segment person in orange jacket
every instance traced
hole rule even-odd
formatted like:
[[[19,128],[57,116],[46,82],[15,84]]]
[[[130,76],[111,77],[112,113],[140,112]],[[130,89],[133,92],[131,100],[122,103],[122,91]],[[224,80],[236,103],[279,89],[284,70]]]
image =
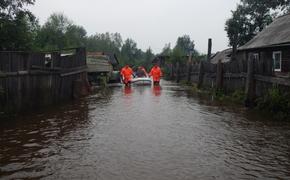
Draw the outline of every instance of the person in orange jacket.
[[[127,86],[129,86],[131,82],[133,74],[133,70],[128,66],[130,65],[124,65],[126,66],[122,68],[120,73],[122,78],[123,83]]]
[[[162,72],[160,68],[156,63],[152,68],[149,74],[150,78],[152,75],[153,79],[154,85],[159,85],[160,79],[162,75]]]

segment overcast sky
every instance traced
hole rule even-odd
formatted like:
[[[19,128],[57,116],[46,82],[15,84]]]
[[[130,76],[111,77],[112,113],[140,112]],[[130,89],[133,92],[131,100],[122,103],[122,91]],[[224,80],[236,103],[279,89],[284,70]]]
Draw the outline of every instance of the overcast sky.
[[[195,41],[196,49],[201,52],[207,53],[207,38],[213,38],[213,52],[227,48],[228,40],[224,28],[225,20],[231,16],[231,10],[235,9],[239,0],[36,0],[35,5],[30,8],[37,17],[42,25],[50,15],[55,12],[59,12],[63,13],[71,19],[75,24],[83,26],[87,31],[88,35],[97,33],[112,32],[110,33],[118,32],[122,35],[123,41],[127,38],[131,38],[137,42],[138,47],[145,51],[148,47],[152,48],[154,53],[159,53],[166,43],[171,43],[172,48],[175,44],[178,37],[187,34]]]

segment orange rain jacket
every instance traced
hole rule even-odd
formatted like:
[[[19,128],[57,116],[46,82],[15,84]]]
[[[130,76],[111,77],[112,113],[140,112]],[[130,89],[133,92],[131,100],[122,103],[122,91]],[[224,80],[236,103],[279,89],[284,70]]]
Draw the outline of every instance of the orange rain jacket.
[[[126,84],[130,81],[132,80],[133,70],[129,67],[123,67],[121,70],[120,74],[122,75],[124,83]]]
[[[155,82],[159,82],[162,75],[162,71],[161,71],[160,67],[156,66],[154,66],[151,70],[149,74],[151,76],[153,76],[153,81]]]

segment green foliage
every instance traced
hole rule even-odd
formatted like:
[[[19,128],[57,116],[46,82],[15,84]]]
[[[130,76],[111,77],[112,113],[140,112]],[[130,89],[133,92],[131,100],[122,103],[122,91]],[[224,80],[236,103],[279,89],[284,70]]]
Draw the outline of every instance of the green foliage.
[[[166,45],[165,46],[162,53],[170,55],[170,61],[175,64],[177,62],[179,62],[183,63],[187,60],[186,55],[187,57],[190,53],[191,52],[194,57],[198,57],[199,55],[199,53],[193,48],[195,47],[194,43],[195,42],[190,39],[189,35],[184,35],[182,36],[177,38],[177,41],[175,46],[172,51],[170,48],[170,44]]]
[[[87,50],[90,51],[98,51],[109,52],[113,52],[119,55],[123,42],[121,35],[118,33],[111,33],[107,32],[105,33],[97,34],[87,37],[86,44]]]
[[[0,35],[1,33],[0,40],[0,50],[28,50],[33,48],[33,44],[35,36],[36,29],[38,28],[38,23],[36,19],[32,13],[24,7],[28,5],[34,4],[34,0],[2,0],[0,3]]]
[[[216,100],[221,101],[228,99],[230,98],[227,96],[226,96],[225,92],[221,89],[217,90],[212,91],[214,92],[213,95]]]
[[[137,48],[137,44],[134,40],[130,39],[126,39],[121,49],[121,64],[123,65],[127,64],[132,65],[136,64],[142,57],[142,52],[141,50]]]
[[[86,32],[84,28],[80,26],[74,25],[71,20],[68,19],[65,15],[61,14],[54,13],[49,17],[47,21],[40,29],[37,36],[36,41],[37,46],[39,49],[46,50],[59,49],[77,47],[86,45],[85,44],[85,42]]]
[[[169,58],[166,62],[167,64],[171,64],[176,67],[177,61],[181,67],[182,67],[186,66],[188,61],[188,57],[191,51],[192,59],[193,61],[198,62],[204,58],[206,56],[201,54],[193,48],[195,47],[194,42],[194,41],[190,39],[189,35],[184,35],[182,36],[177,38],[176,44],[173,49],[171,49],[171,45],[170,43],[166,44],[165,45],[160,55],[164,56],[168,56]],[[171,71],[171,66],[165,66],[163,70],[165,76],[169,76]]]
[[[290,94],[283,93],[276,87],[272,87],[274,88],[269,89],[267,94],[263,97],[257,99],[257,105],[258,109],[268,112],[269,112],[274,115],[274,117],[278,119],[282,119],[289,118],[290,116]]]
[[[182,59],[183,54],[184,55],[182,50],[181,50],[178,46],[174,48],[170,56],[170,62],[174,64],[179,61],[179,63]]]
[[[270,24],[277,15],[285,13],[288,11],[290,2],[289,0],[268,0],[264,1],[258,0],[241,0],[242,3],[238,4],[236,11],[232,11],[232,17],[227,20],[225,26],[229,40],[229,45],[234,46],[234,45],[239,46],[243,45],[254,37],[257,33],[261,31],[269,24]]]
[[[178,37],[175,48],[173,49],[177,49],[176,48],[180,50],[183,55],[188,55],[190,51],[193,51],[194,49],[194,41],[191,41],[190,36],[188,35],[183,35],[182,37]]]
[[[234,91],[231,95],[231,100],[238,103],[244,103],[245,98],[245,94],[244,90],[238,90]]]
[[[146,50],[146,51],[144,55],[145,56],[144,60],[145,61],[140,64],[145,67],[145,68],[149,70],[150,67],[152,63],[152,61],[155,55],[153,53],[150,47]]]
[[[172,52],[171,45],[170,43],[166,44],[165,44],[164,48],[163,48],[161,53],[160,54],[164,56],[170,56]]]
[[[0,15],[1,19],[9,20],[9,21],[17,19],[17,16],[21,15],[19,14],[25,15],[32,16],[31,12],[28,9],[24,8],[28,5],[33,5],[35,1],[36,0],[1,0],[0,3]]]

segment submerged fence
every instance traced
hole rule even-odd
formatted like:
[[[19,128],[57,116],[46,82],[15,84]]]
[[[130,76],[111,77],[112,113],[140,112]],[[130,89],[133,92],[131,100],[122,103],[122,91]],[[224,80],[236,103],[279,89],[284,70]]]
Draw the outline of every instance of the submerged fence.
[[[83,86],[86,85],[87,79],[86,52],[84,48],[77,48],[75,49],[69,49],[51,52],[0,52],[0,112],[16,112],[20,111],[58,103],[67,100],[84,93]]]

